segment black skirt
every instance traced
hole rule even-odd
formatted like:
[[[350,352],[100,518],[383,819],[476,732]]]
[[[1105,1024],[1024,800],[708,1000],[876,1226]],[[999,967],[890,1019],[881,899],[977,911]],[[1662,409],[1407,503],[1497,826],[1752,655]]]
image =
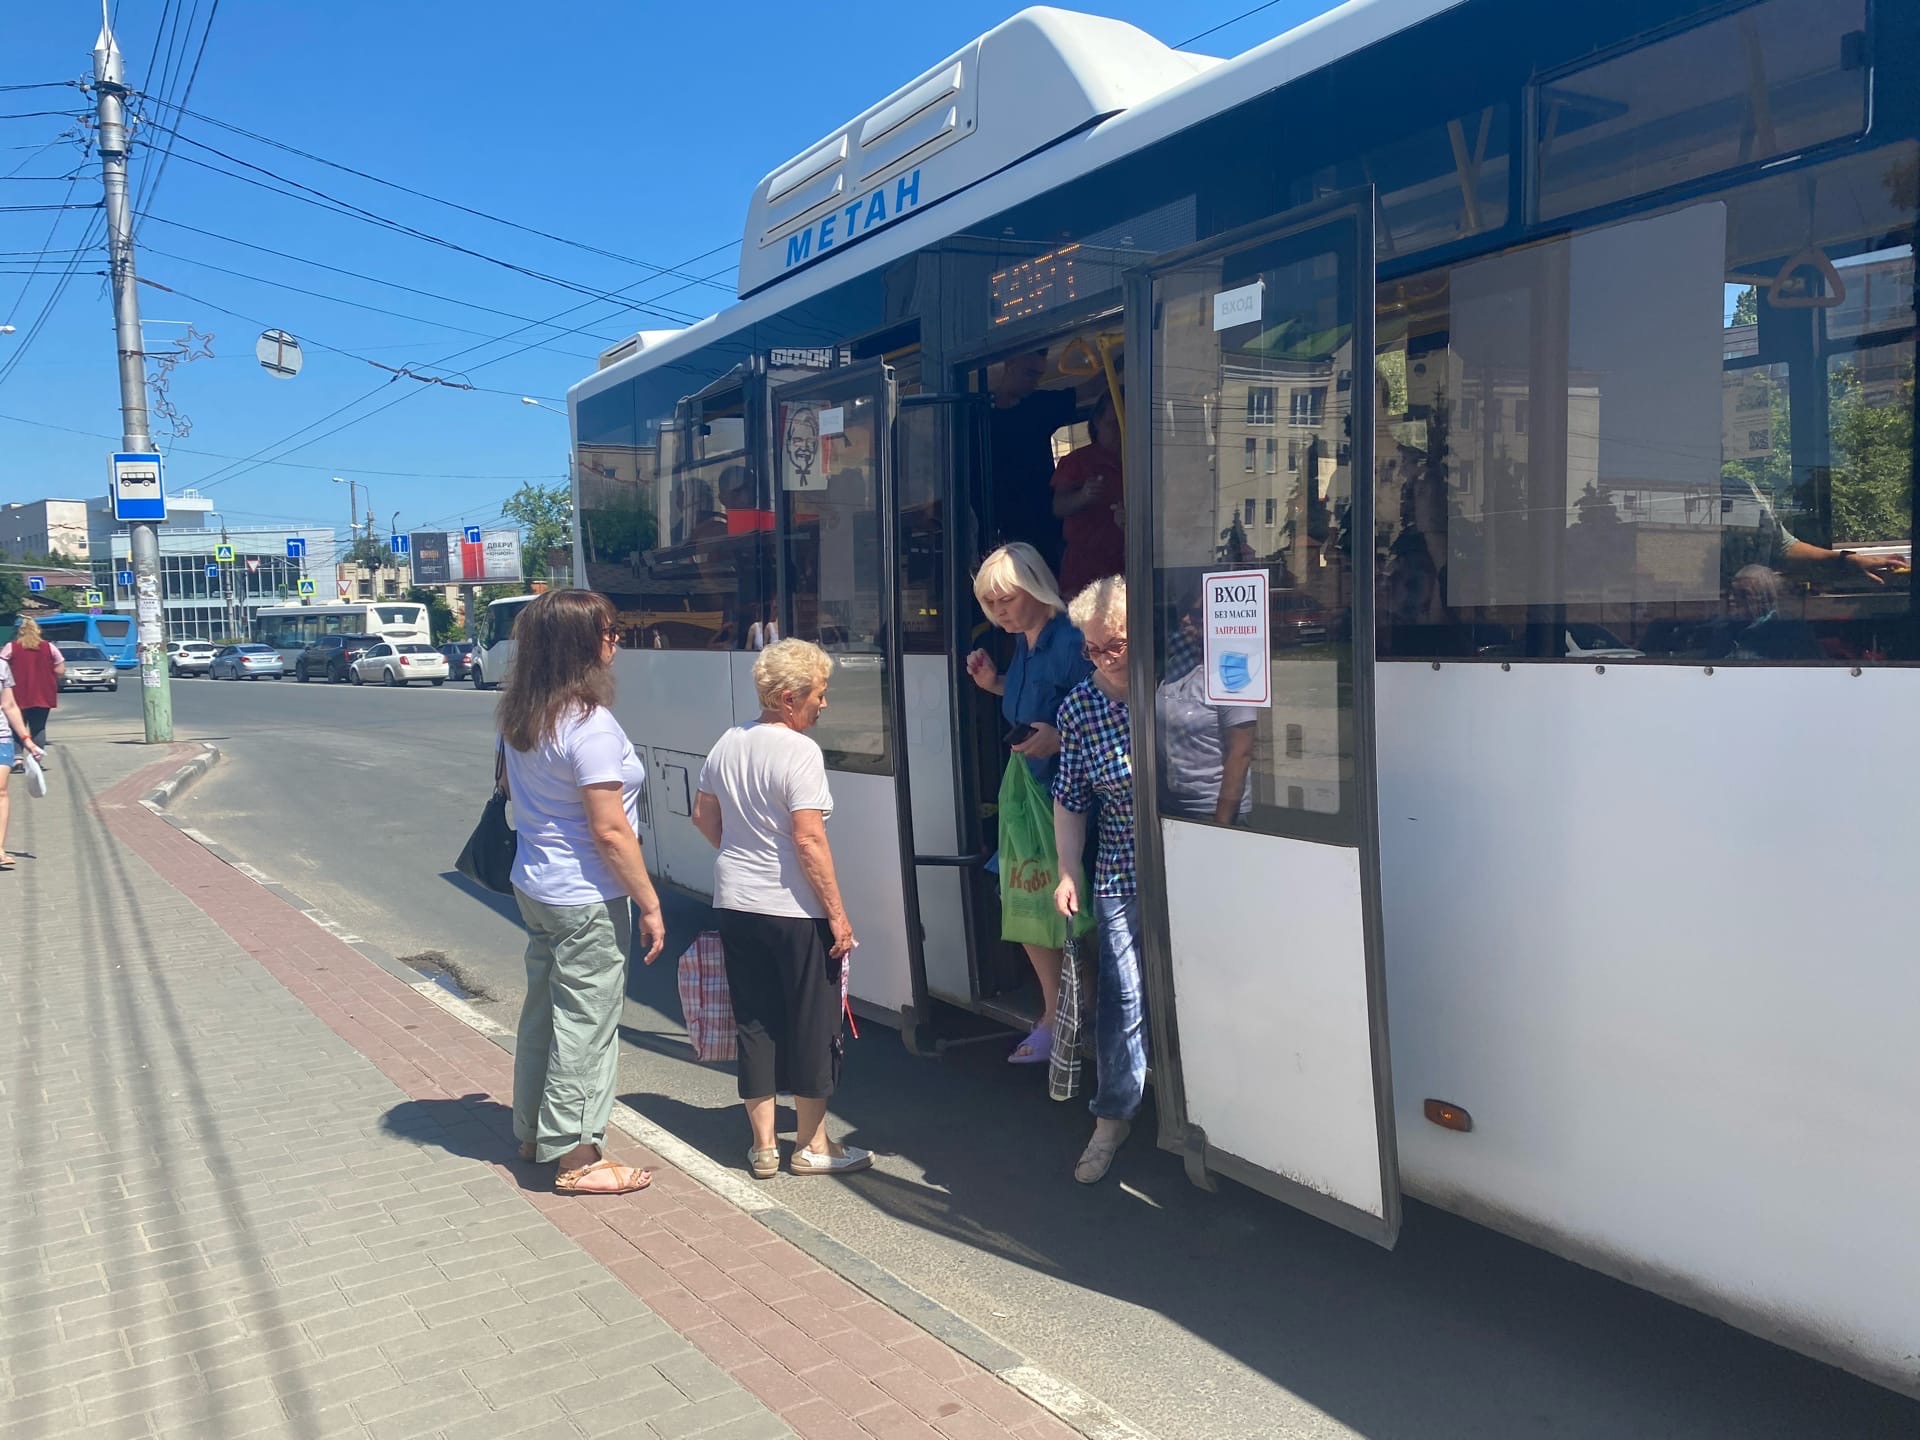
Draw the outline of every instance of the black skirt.
[[[781,1093],[823,1100],[833,1095],[843,1060],[840,960],[830,958],[831,928],[826,920],[720,909],[716,913],[737,1029],[738,1093],[742,1099],[757,1099]]]

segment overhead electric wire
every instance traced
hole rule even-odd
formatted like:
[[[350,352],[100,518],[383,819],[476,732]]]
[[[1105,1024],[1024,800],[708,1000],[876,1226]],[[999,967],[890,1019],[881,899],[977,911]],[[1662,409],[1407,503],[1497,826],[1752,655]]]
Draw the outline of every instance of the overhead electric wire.
[[[142,185],[134,206],[136,213],[143,213],[155,197],[173,150],[173,138],[171,134],[162,148],[158,160],[147,170],[143,171]],[[207,45],[218,11],[220,0],[212,0],[206,25],[202,30],[198,47],[182,93],[178,108],[184,111],[185,103],[189,100],[206,52]],[[199,0],[195,0],[193,15],[197,16]],[[188,30],[190,36],[192,21],[190,16]]]
[[[70,131],[57,136],[37,147],[22,146],[9,148],[22,149],[31,149],[32,153],[2,179],[19,178],[19,172],[32,163],[39,155],[73,137]]]
[[[518,321],[528,321],[531,317],[466,300],[318,261],[310,258],[156,215],[148,214],[144,218],[157,224],[214,239],[243,248],[362,281]],[[209,268],[219,268],[208,262],[190,259],[189,263],[205,265]],[[609,343],[620,337],[591,336]],[[264,281],[262,283],[278,284],[282,282]],[[157,254],[166,252],[150,251]]]
[[[7,93],[56,88],[77,88],[77,81],[69,81],[21,83],[0,85],[0,93]]]
[[[218,165],[181,152],[178,157],[187,163],[334,214],[355,218],[588,297],[613,303],[638,312],[656,314],[677,324],[691,324],[701,317],[619,297],[619,292],[603,291],[483,252],[344,201],[327,193],[277,175],[188,136],[171,131],[189,145],[270,178],[274,183],[225,169]],[[635,284],[659,277],[652,274]]]
[[[7,314],[3,323],[10,326],[14,321],[31,285],[30,280],[15,298]],[[42,248],[50,247],[64,217],[64,213],[57,213],[42,244]],[[63,208],[66,201],[71,201],[71,196],[78,183],[78,175],[69,180],[68,188],[63,200]]]
[[[178,105],[161,99],[161,104],[187,117],[369,182],[497,224],[609,259],[652,271],[656,277],[672,277],[685,280],[689,285],[711,283],[710,277],[689,276],[676,267],[666,266],[609,250],[534,227],[387,179],[272,138],[254,131],[187,109],[183,99]]]
[[[1281,0],[1265,0],[1267,1],[1174,44],[1173,49],[1182,49],[1198,41],[1273,7]]]
[[[0,387],[18,370],[64,295],[80,265],[82,253],[91,246],[96,225],[105,226],[101,216],[97,214],[89,218],[82,239],[83,249],[72,256],[67,267],[57,280],[40,312],[26,332],[10,350],[4,362],[0,364]],[[34,278],[30,276],[21,294],[23,299]]]
[[[144,255],[157,256],[309,297],[397,319],[469,335],[482,335],[486,332],[393,310],[312,290],[172,253],[148,245],[141,248]],[[575,358],[594,359],[594,354],[542,346],[554,352]],[[222,312],[273,329],[272,324],[236,311],[224,310]],[[217,310],[223,308],[201,297],[185,296]],[[346,355],[353,353],[331,346],[320,346]],[[167,286],[178,293],[185,295],[178,287]],[[303,326],[301,339],[306,343],[306,334]]]
[[[381,393],[388,387],[383,385],[337,408],[321,418],[262,448],[236,465],[225,466],[211,477],[195,482],[201,490],[236,479],[261,465],[275,462],[258,462],[260,456],[273,451]],[[541,321],[532,322],[502,336],[467,347],[433,362],[426,368],[439,369],[487,345],[504,343],[528,329],[553,327],[555,322],[595,302],[590,300],[577,303]],[[296,452],[388,410],[421,392],[408,390],[382,405],[283,451],[276,459]],[[473,366],[476,370],[510,359],[535,347],[536,342],[531,342],[516,349]],[[580,333],[584,325],[562,333]],[[647,278],[633,284],[647,284]],[[598,320],[589,323],[603,323]]]
[[[471,472],[416,472],[383,470],[333,463],[284,461],[273,463],[274,468],[293,468],[336,473],[343,469],[352,469],[356,475],[368,475],[380,478],[447,479],[501,481],[522,481],[546,478],[545,472],[534,474],[478,474]],[[0,420],[90,438],[118,441],[121,436],[104,432],[94,432],[0,412]],[[165,446],[167,454],[189,454],[202,457],[230,460],[244,458],[180,445]]]

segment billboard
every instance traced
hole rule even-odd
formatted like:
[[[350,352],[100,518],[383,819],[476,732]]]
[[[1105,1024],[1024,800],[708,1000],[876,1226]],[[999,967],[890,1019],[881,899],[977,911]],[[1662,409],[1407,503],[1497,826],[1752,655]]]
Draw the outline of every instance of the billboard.
[[[449,536],[443,532],[414,532],[410,537],[411,571],[413,584],[422,586],[454,583],[449,560]]]
[[[413,583],[417,585],[513,583],[523,581],[521,538],[518,529],[478,530],[478,540],[469,540],[466,532],[414,532],[410,537]]]

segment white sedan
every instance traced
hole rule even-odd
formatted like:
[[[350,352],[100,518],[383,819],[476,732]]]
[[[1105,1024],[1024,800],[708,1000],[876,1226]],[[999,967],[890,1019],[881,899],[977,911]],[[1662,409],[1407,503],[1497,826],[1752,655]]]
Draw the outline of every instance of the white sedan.
[[[348,666],[349,679],[357,685],[380,680],[389,686],[404,686],[416,680],[426,680],[436,687],[445,684],[450,672],[447,658],[432,646],[424,643],[381,643],[371,646]]]

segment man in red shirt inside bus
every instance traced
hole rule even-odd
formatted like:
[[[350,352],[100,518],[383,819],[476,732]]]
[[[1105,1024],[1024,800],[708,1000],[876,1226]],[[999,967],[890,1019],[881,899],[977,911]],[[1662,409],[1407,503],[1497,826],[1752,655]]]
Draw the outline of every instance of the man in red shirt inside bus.
[[[1053,514],[1062,521],[1064,551],[1058,576],[1062,595],[1070,598],[1096,579],[1124,573],[1126,561],[1125,518],[1119,426],[1112,395],[1106,391],[1089,423],[1091,443],[1066,455],[1057,465],[1052,480]]]

